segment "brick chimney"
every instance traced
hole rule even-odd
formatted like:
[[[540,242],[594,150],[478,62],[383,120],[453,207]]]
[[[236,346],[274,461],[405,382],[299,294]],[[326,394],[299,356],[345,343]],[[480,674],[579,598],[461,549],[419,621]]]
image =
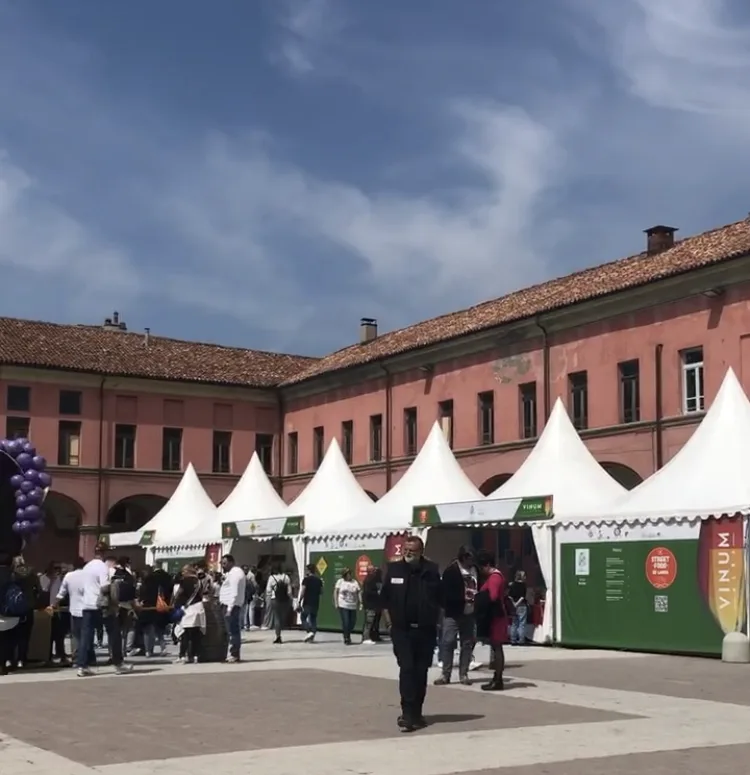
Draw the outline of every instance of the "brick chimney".
[[[660,253],[673,247],[675,241],[674,236],[678,229],[676,228],[663,225],[657,225],[648,229],[644,232],[647,236],[647,255],[654,255]]]
[[[368,318],[361,318],[360,323],[360,344],[364,344],[372,341],[376,339],[378,334],[377,321],[376,319]]]

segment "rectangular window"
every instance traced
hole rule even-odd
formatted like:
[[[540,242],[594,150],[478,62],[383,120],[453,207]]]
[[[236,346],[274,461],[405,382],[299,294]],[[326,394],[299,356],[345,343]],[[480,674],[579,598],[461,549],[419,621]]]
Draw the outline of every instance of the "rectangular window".
[[[414,407],[404,409],[404,452],[405,456],[413,456],[417,454],[417,409]]]
[[[80,458],[81,423],[76,421],[60,421],[58,433],[58,465],[65,466],[80,466]]]
[[[114,467],[121,469],[134,469],[135,465],[135,456],[136,426],[131,424],[116,424],[115,429]]]
[[[640,422],[640,395],[639,372],[639,360],[635,360],[618,363],[620,391],[620,422],[625,424]]]
[[[81,391],[65,390],[59,390],[59,414],[64,415],[74,415],[76,416],[81,414],[82,400],[82,395]]]
[[[313,429],[313,464],[314,470],[317,470],[320,466],[324,457],[325,451],[325,444],[324,427],[318,426]]]
[[[212,466],[212,472],[226,474],[231,472],[231,457],[232,435],[231,431],[220,431],[214,430],[213,435]]]
[[[353,420],[342,421],[341,432],[341,443],[342,453],[347,464],[351,465],[353,458]]]
[[[290,432],[287,436],[287,473],[291,475],[298,473],[298,432]]]
[[[255,449],[257,453],[264,470],[268,475],[272,475],[273,471],[273,458],[274,436],[271,434],[256,434]]]
[[[588,426],[588,383],[586,371],[569,374],[568,380],[569,384],[570,406],[572,423],[577,430],[585,430]]]
[[[687,414],[705,411],[704,386],[704,370],[703,347],[695,347],[681,352],[682,372],[682,395],[683,413]]]
[[[454,439],[454,430],[453,411],[454,413],[453,399],[439,402],[439,421],[448,445],[452,448]]]
[[[182,428],[166,427],[163,429],[162,452],[162,470],[167,471],[178,471],[182,470],[182,440],[183,432]]]
[[[30,421],[30,417],[22,417],[8,416],[6,419],[6,438],[10,439],[23,438],[29,438]]]
[[[479,445],[489,445],[494,444],[494,391],[486,391],[478,394],[478,405]]]
[[[383,430],[383,417],[381,413],[370,417],[370,462],[380,462],[382,458]]]
[[[31,388],[26,386],[9,385],[7,388],[6,403],[6,407],[8,411],[17,412],[30,412],[30,406]]]
[[[521,438],[526,439],[536,438],[538,434],[537,417],[537,387],[536,382],[530,382],[519,385],[521,430]]]

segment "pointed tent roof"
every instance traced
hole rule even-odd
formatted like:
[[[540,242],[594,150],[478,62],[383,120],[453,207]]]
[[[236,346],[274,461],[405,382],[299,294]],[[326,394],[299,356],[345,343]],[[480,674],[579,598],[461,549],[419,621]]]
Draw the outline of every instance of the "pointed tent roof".
[[[220,542],[222,538],[222,523],[273,518],[285,515],[287,507],[271,483],[256,452],[254,453],[242,476],[226,500],[204,520],[192,529],[188,530],[169,541],[169,546],[185,546],[198,547]],[[157,546],[166,545],[157,532]]]
[[[543,431],[536,444],[522,465],[510,479],[489,495],[488,499],[514,498],[552,495],[555,519],[563,519],[611,506],[617,499],[626,493],[625,488],[606,472],[589,451],[572,424],[562,401],[558,398]]]
[[[305,532],[318,533],[333,529],[338,531],[338,526],[358,514],[368,514],[373,508],[373,502],[357,481],[344,458],[337,441],[333,439],[321,464],[313,478],[286,510],[287,516],[303,516],[305,520]]]
[[[416,458],[394,487],[376,503],[371,523],[367,525],[361,517],[357,521],[358,525],[375,529],[396,528],[407,529],[411,524],[413,507],[429,503],[458,502],[483,500],[483,496],[460,466],[448,444],[440,424],[436,421]]]
[[[750,403],[733,371],[730,367],[709,410],[698,427],[682,448],[666,465],[624,496],[598,517],[605,521],[643,520],[658,517],[704,517],[750,511]]]
[[[206,492],[202,485],[192,464],[189,463],[180,481],[168,502],[140,530],[109,535],[110,547],[138,545],[144,532],[156,531],[155,539],[160,543],[171,540],[193,528],[216,512],[216,506]]]

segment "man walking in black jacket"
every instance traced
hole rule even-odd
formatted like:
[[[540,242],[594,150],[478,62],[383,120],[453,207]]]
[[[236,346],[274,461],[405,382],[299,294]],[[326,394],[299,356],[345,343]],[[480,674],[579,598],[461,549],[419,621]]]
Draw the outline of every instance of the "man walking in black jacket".
[[[389,564],[381,593],[382,605],[390,614],[392,644],[399,668],[399,685],[402,712],[397,722],[403,732],[412,732],[425,726],[423,707],[427,690],[428,672],[432,662],[436,642],[438,621],[440,613],[440,573],[437,565],[424,557],[424,542],[419,538],[413,535],[404,544],[403,559]]]

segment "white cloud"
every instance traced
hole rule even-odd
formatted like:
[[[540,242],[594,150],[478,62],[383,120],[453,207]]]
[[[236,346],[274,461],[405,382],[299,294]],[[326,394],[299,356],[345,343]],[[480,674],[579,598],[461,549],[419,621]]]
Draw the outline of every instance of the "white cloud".
[[[51,200],[37,182],[11,161],[7,153],[0,153],[0,266],[29,278],[27,290],[44,293],[69,294],[71,299],[96,298],[102,304],[132,298],[138,290],[138,281],[135,269],[124,252],[107,244]]]
[[[463,102],[450,111],[459,129],[455,144],[444,151],[474,177],[473,185],[450,192],[449,201],[436,195],[407,196],[393,190],[370,191],[333,180],[320,179],[275,158],[268,144],[224,139],[214,142],[203,160],[172,181],[163,199],[170,228],[195,246],[197,256],[210,255],[213,270],[253,287],[254,308],[263,318],[269,314],[264,301],[277,308],[284,300],[304,316],[315,313],[309,297],[310,277],[334,275],[339,264],[349,275],[362,274],[357,294],[360,310],[397,302],[406,306],[389,313],[392,322],[403,322],[416,294],[421,305],[473,303],[479,284],[485,295],[517,287],[546,273],[542,252],[554,229],[548,227],[543,236],[534,227],[543,195],[555,179],[560,150],[553,133],[520,110],[488,103]],[[316,267],[295,277],[288,262],[295,248],[283,244],[290,234]],[[296,254],[293,261],[299,265],[306,257]],[[245,314],[252,314],[253,306],[245,306]]]
[[[627,0],[613,5],[595,1],[586,5],[597,17],[609,36],[613,60],[625,78],[629,88],[635,96],[656,107],[725,118],[750,116],[750,82],[747,75],[750,64],[750,27],[737,24],[731,17],[737,6],[723,0]]]
[[[344,9],[337,0],[276,0],[274,5],[279,15],[281,33],[278,50],[276,54],[277,59],[296,76],[309,75],[316,67],[318,55],[322,53],[326,43],[344,29]]]

